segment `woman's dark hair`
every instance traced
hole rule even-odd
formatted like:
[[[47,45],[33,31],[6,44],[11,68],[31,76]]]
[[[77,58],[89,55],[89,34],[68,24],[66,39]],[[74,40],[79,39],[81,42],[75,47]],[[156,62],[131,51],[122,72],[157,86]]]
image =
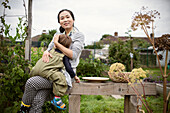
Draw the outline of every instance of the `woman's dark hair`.
[[[58,23],[60,23],[60,20],[59,15],[64,11],[66,11],[70,13],[70,14],[74,21],[75,19],[74,14],[72,13],[73,12],[67,9],[62,9],[58,14],[57,19],[58,17]],[[60,26],[59,31],[60,29],[61,34],[62,33],[66,30]]]
[[[59,39],[58,42],[67,48],[69,48],[71,44],[72,41],[70,37],[64,34],[60,34],[62,35],[59,35]]]

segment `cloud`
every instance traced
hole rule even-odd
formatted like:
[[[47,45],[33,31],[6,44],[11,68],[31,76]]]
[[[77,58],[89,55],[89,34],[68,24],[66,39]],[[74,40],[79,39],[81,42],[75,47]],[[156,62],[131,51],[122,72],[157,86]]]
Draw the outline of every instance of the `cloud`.
[[[60,10],[66,8],[72,10],[75,16],[75,24],[78,28],[79,30],[83,32],[86,38],[85,40],[87,45],[94,41],[98,41],[104,34],[109,34],[114,35],[114,32],[118,32],[119,36],[125,36],[125,33],[130,26],[131,25],[132,17],[135,12],[140,10],[142,6],[146,6],[146,2],[148,7],[151,10],[156,10],[160,12],[161,14],[161,19],[157,19],[154,24],[158,27],[155,30],[155,35],[158,36],[162,36],[160,35],[170,33],[170,14],[169,16],[170,6],[169,8],[170,1],[168,0],[113,0],[82,0],[84,1],[78,0],[40,0],[42,1],[37,0],[33,0],[33,21],[32,25],[33,29],[32,32],[32,36],[36,35],[41,34],[43,29],[49,30],[54,29],[58,29],[59,25],[57,21],[57,15]],[[23,8],[21,0],[16,0],[14,1],[10,1],[12,6],[12,8],[11,12],[6,12],[9,14],[24,14],[24,8]],[[142,30],[138,30],[134,32],[132,32],[132,36],[145,36],[145,35]],[[10,22],[14,23],[14,19],[12,20],[8,19],[8,22]],[[26,3],[28,3],[28,0],[26,0]]]

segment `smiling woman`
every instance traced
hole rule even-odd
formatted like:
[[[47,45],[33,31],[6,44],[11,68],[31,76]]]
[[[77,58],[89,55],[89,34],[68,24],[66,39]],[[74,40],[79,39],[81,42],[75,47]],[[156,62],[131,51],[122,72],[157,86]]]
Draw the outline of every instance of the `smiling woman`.
[[[47,66],[51,66],[49,60],[54,59],[56,56],[53,54],[51,54],[51,50],[57,52],[56,49],[54,50],[53,48],[56,48],[62,53],[69,58],[70,58],[69,61],[74,72],[75,74],[76,72],[76,67],[78,66],[79,62],[79,58],[84,45],[84,36],[78,29],[74,27],[74,17],[73,13],[70,10],[66,9],[62,9],[58,14],[58,21],[61,26],[60,28],[60,32],[57,32],[54,36],[48,47],[48,48],[44,53],[42,58],[42,62],[47,63]],[[52,92],[53,81],[46,78],[44,78],[40,76],[36,76],[29,78],[26,83],[24,94],[22,100],[21,108],[19,113],[23,113],[24,110],[24,112],[29,111],[29,113],[41,113],[42,111],[42,107],[47,99],[49,99],[50,95]],[[76,82],[80,82],[80,80],[77,76],[71,77],[67,71],[68,70],[59,69],[60,73],[62,73],[62,78],[65,78],[63,79],[56,79],[61,82],[66,81],[66,85],[68,86],[68,90],[72,87],[72,83],[75,79]],[[62,34],[64,34],[70,37],[71,37],[72,41],[70,48],[67,48],[58,42],[59,38]],[[63,110],[66,109],[66,106],[58,96],[60,95],[55,95],[55,98],[50,102],[58,108]],[[54,71],[53,69],[49,69],[46,76],[50,76]],[[59,74],[55,73],[55,77],[60,76]],[[59,60],[62,60],[64,64],[65,63],[63,58]],[[63,84],[56,84],[58,86]],[[40,74],[39,72],[37,75]],[[59,87],[55,87],[58,88],[57,91]],[[54,97],[54,95],[51,96]]]
[[[58,24],[59,22],[61,26],[60,27],[60,31],[62,34],[65,30],[67,34],[65,35],[68,35],[69,31],[71,31],[73,27],[71,26],[74,26],[74,20],[75,20],[74,16],[72,12],[66,9],[64,9],[60,11],[58,17]]]

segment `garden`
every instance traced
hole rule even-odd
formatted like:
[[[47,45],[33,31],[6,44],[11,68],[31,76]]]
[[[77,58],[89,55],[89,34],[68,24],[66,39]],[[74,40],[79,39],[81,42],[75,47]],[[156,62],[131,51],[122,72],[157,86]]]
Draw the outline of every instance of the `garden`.
[[[157,83],[161,84],[165,87],[169,85],[167,85],[170,81],[170,75],[169,77],[170,70],[167,66],[167,55],[164,59],[166,63],[164,67],[161,66],[159,61],[161,56],[157,54],[157,51],[164,50],[167,54],[170,49],[170,41],[169,39],[170,35],[162,35],[157,41],[156,39],[154,44],[153,41],[147,33],[147,29],[150,23],[154,22],[154,19],[151,18],[156,16],[147,14],[138,13],[134,16],[134,20],[132,23],[132,28],[135,32],[140,25],[144,31],[151,42],[152,46],[154,47],[155,53],[157,57],[159,65],[158,67],[140,67],[140,58],[139,51],[133,50],[132,44],[132,40],[127,41],[125,42],[120,40],[109,45],[109,61],[107,65],[99,59],[94,59],[92,54],[86,59],[80,59],[80,62],[77,68],[77,74],[83,82],[82,77],[110,77],[106,72],[116,73],[116,79],[122,80],[126,80],[131,87],[137,83],[144,84],[143,81],[146,77],[153,83]],[[31,47],[31,60],[25,60],[25,41],[28,36],[28,21],[24,18],[19,18],[15,36],[11,36],[10,31],[10,25],[6,24],[4,16],[0,17],[2,25],[1,29],[1,33],[4,35],[1,35],[0,50],[0,99],[0,111],[3,113],[15,113],[19,110],[21,103],[21,99],[24,91],[24,87],[26,80],[30,77],[29,72],[35,64],[42,56],[44,50],[44,46],[42,42],[42,47],[36,48]],[[124,113],[124,97],[117,99],[114,98],[110,95],[81,95],[81,99],[80,112],[83,113]],[[166,95],[166,91],[164,87],[162,94],[154,96],[147,96],[138,94],[134,91],[139,98],[143,102],[142,108],[139,109],[145,112],[154,113],[169,112],[170,108],[169,98],[170,94]],[[66,102],[67,108],[65,111],[60,110],[55,108],[48,100],[43,107],[43,113],[68,113],[68,108],[69,103],[68,98],[68,94],[61,98],[65,104]],[[7,9],[10,9],[10,7],[7,0],[1,4]],[[131,67],[131,58],[128,53],[133,53],[133,70]],[[121,64],[121,67],[112,67],[115,63]],[[129,76],[122,74],[124,72],[132,72]],[[23,42],[18,44],[17,40],[21,40]],[[154,14],[159,15],[156,11]],[[3,40],[5,36],[7,40]],[[102,76],[101,73],[106,73]],[[130,40],[131,38],[130,34],[129,36]],[[142,22],[146,19],[147,21]]]

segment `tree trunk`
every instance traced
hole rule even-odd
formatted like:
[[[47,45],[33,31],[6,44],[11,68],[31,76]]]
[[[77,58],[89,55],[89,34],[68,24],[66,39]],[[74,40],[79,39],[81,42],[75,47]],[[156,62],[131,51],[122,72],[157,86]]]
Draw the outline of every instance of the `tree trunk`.
[[[163,107],[164,105],[163,109],[164,107],[164,113],[166,113],[167,109],[167,101],[166,103],[167,99],[166,101],[167,98],[166,91],[167,77],[166,73],[167,67],[167,60],[168,54],[168,50],[166,50],[166,55],[165,62],[165,66],[163,80],[163,96],[164,102]]]
[[[27,60],[31,61],[31,35],[32,21],[32,0],[29,0],[28,7],[28,29],[27,34],[28,32],[28,36],[25,43],[25,60]]]

